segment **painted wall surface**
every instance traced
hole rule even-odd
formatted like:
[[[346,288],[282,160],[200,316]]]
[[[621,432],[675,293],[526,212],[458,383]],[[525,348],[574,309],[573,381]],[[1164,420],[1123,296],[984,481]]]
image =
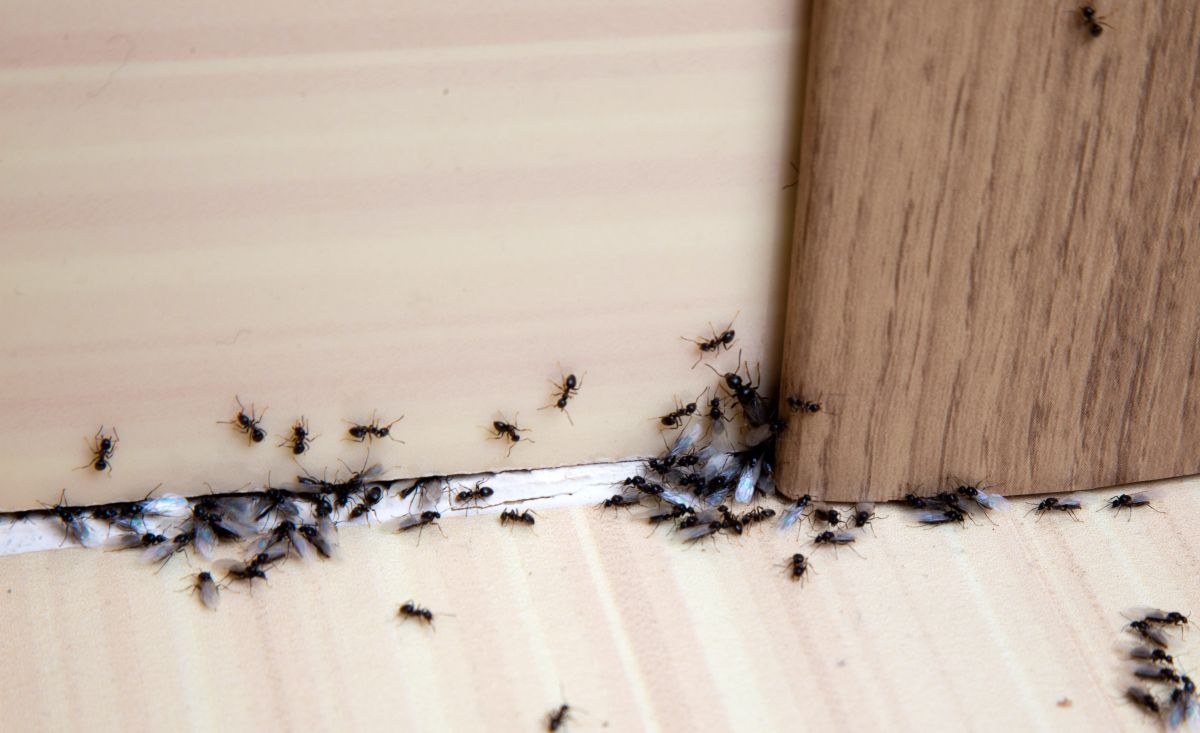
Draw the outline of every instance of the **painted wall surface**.
[[[270,2],[252,4],[6,3],[0,11],[0,493],[0,510],[52,501],[64,487],[75,504],[138,496],[155,486],[193,494],[202,481],[225,489],[299,472],[279,438],[301,414],[319,436],[302,465],[313,473],[364,460],[363,448],[343,441],[347,420],[406,417],[393,430],[404,443],[377,442],[370,455],[399,475],[569,464],[647,454],[661,445],[652,418],[713,381],[707,369],[689,371],[696,348],[682,340],[734,316],[744,354],[775,374],[792,210],[791,167],[802,6],[784,0],[633,2],[360,3]],[[265,412],[266,441],[254,447],[225,424],[236,412],[235,396]],[[111,475],[88,470],[88,440],[101,425],[120,431]],[[585,377],[570,417],[546,409],[559,366]],[[532,430],[510,455],[485,429],[500,411]]]

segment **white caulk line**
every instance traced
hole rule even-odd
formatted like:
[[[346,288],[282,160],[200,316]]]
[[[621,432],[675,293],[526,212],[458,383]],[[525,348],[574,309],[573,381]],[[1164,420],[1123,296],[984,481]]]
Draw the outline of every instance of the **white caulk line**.
[[[450,476],[445,479],[446,493],[439,498],[435,506],[423,505],[421,509],[433,508],[444,516],[474,516],[478,514],[498,515],[507,509],[524,508],[544,509],[595,504],[617,492],[617,486],[624,478],[640,471],[643,462],[635,460],[612,463],[588,464],[554,468]],[[56,517],[36,516],[16,521],[12,515],[0,514],[0,556],[79,547],[74,541],[66,540],[62,524]],[[396,489],[375,506],[371,516],[371,526],[406,516],[418,510],[415,501],[400,498]],[[486,505],[459,506],[451,502],[451,495],[480,481],[493,488],[496,493]],[[148,531],[169,534],[184,520],[180,517],[146,517],[145,521]],[[84,519],[97,537],[106,538],[111,531],[106,522]],[[348,526],[367,525],[366,521],[356,521]],[[396,485],[402,488],[407,482]]]

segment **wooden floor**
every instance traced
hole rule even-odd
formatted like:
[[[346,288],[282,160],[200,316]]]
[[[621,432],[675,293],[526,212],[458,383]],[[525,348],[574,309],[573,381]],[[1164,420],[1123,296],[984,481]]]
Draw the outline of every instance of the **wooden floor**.
[[[1122,610],[1147,603],[1199,614],[1200,480],[1176,482],[1156,506],[1125,518],[1085,510],[1076,523],[1066,516],[1024,517],[1020,502],[994,525],[918,529],[907,511],[890,506],[854,552],[813,551],[813,575],[805,586],[788,581],[782,562],[809,541],[768,529],[731,541],[685,546],[622,515],[581,507],[543,511],[535,530],[501,528],[493,516],[443,521],[445,535],[397,536],[378,529],[344,528],[337,562],[283,565],[252,593],[224,591],[219,612],[208,612],[186,592],[188,568],[180,562],[155,575],[132,555],[73,549],[0,558],[1,657],[10,665],[0,697],[6,727],[12,730],[90,729],[541,730],[546,712],[566,698],[578,711],[569,729],[631,731],[1151,729],[1134,708],[1123,703]],[[436,612],[436,631],[394,618],[397,606],[410,598]],[[1182,664],[1200,665],[1200,636],[1194,633],[1177,641]]]

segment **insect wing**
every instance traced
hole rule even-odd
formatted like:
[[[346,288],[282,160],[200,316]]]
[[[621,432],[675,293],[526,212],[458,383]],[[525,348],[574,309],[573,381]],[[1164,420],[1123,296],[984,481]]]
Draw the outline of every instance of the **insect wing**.
[[[977,504],[988,510],[1002,511],[1008,509],[1008,501],[1003,497],[997,494],[986,492],[982,490],[978,490],[977,496],[973,497]]]
[[[779,523],[780,530],[786,530],[796,523],[796,521],[803,517],[806,506],[793,506],[782,514]]]
[[[287,536],[291,546],[302,560],[308,561],[313,559],[310,544],[301,533],[294,528],[287,530]]]
[[[86,519],[77,516],[71,518],[66,524],[68,534],[80,545],[87,548],[93,548],[101,544],[96,535],[92,530]]]
[[[755,487],[758,481],[761,470],[762,462],[758,460],[753,460],[743,467],[739,475],[734,496],[735,501],[739,503],[747,503],[753,498]]]
[[[946,512],[928,511],[923,512],[919,512],[917,517],[919,522],[927,524],[939,524],[952,521],[951,517]]]
[[[693,420],[687,426],[679,435],[676,440],[674,445],[669,452],[668,456],[673,458],[689,450],[701,437],[703,430],[702,424],[697,420]]]
[[[696,509],[696,502],[691,496],[672,489],[664,489],[659,495],[662,500],[674,506],[693,509]]]
[[[143,560],[150,563],[162,562],[168,558],[181,548],[179,544],[170,539],[154,545],[147,546],[142,556]]]
[[[219,590],[214,580],[210,576],[202,578],[197,581],[197,587],[199,591],[201,601],[206,608],[214,611],[218,608],[220,599]]]
[[[408,514],[398,520],[397,527],[397,532],[402,532],[418,526],[424,523],[424,522],[420,514]]]
[[[217,543],[217,538],[209,522],[203,521],[199,521],[196,526],[193,544],[197,552],[206,559],[212,559]]]
[[[1170,731],[1186,731],[1190,733],[1200,732],[1200,705],[1193,694],[1184,693],[1178,689],[1171,703],[1167,716],[1167,726]]]
[[[188,500],[184,497],[171,494],[165,494],[154,499],[146,501],[143,506],[143,513],[158,516],[167,516],[171,517],[182,516],[187,512],[189,505]]]

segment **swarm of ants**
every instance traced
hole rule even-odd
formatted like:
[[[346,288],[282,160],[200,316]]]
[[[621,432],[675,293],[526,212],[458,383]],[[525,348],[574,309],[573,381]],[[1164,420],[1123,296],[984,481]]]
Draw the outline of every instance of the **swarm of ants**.
[[[694,398],[655,418],[665,435],[674,434],[662,453],[644,461],[644,470],[625,479],[600,507],[628,514],[691,543],[744,536],[755,528],[775,521],[780,532],[811,524],[810,544],[814,548],[853,548],[877,517],[874,504],[866,502],[840,508],[816,502],[806,495],[775,510],[760,502],[777,495],[774,474],[776,443],[792,419],[815,420],[835,417],[820,397],[789,395],[780,401],[765,393],[763,383],[739,352],[730,372],[705,364],[718,378]],[[359,520],[370,524],[382,499],[395,487],[398,499],[408,502],[408,513],[393,524],[396,531],[420,536],[428,529],[440,530],[439,500],[448,493],[450,509],[464,512],[489,508],[495,491],[482,480],[451,492],[448,477],[428,477],[405,481],[381,478],[381,468],[364,466],[335,481],[301,474],[292,487],[205,495],[188,500],[173,496],[94,507],[70,507],[63,500],[43,512],[59,521],[66,539],[88,546],[100,544],[126,549],[141,548],[149,560],[164,563],[185,550],[210,559],[218,543],[248,544],[245,559],[224,569],[222,577],[195,580],[202,599],[229,583],[265,580],[267,571],[289,557],[330,557],[335,552],[338,523]],[[928,495],[906,494],[904,504],[915,511],[918,526],[965,525],[1004,507],[1006,501],[988,486],[952,480],[946,488]],[[235,398],[238,410],[228,423],[253,445],[264,440],[263,413]],[[710,325],[711,337],[690,338],[702,360],[733,351],[736,315],[720,333]],[[398,441],[391,430],[403,417],[386,422],[373,413],[368,424],[351,423],[344,439],[362,443],[385,438]],[[296,457],[305,454],[315,437],[305,417],[299,417],[279,444]],[[582,387],[582,379],[561,369],[550,407],[564,411]],[[109,469],[118,438],[99,430],[91,441],[93,469]],[[1039,514],[1064,514],[1076,520],[1081,501],[1070,497],[1046,497],[1029,510]],[[1129,515],[1142,506],[1155,511],[1147,492],[1114,495],[1102,508]],[[491,424],[492,437],[513,446],[528,441],[525,428],[501,415]],[[502,525],[533,528],[537,518],[527,509],[506,508],[498,517]],[[178,520],[174,526],[156,531],[145,524],[144,516]],[[102,541],[90,523],[95,519],[110,524]],[[808,565],[791,560],[794,579],[803,578]]]
[[[1178,653],[1171,654],[1169,633],[1175,629],[1185,629],[1189,624],[1188,616],[1178,611],[1165,611],[1154,608],[1136,608],[1131,611],[1125,629],[1135,638],[1134,645],[1126,648],[1127,662],[1132,678],[1131,683],[1124,692],[1125,698],[1148,715],[1160,720],[1171,730],[1200,727],[1200,699],[1197,695],[1195,682],[1182,669],[1177,659]]]
[[[443,497],[451,510],[499,508],[494,489],[481,480],[452,489],[449,476],[431,476],[414,479],[383,479],[381,466],[364,463],[360,471],[345,467],[344,478],[318,478],[306,472],[287,488],[267,486],[260,491],[214,493],[188,498],[167,494],[135,501],[93,506],[70,506],[63,495],[55,505],[13,516],[13,522],[39,515],[59,524],[64,540],[84,546],[140,551],[145,561],[162,569],[178,554],[211,561],[211,568],[191,575],[190,588],[206,609],[217,610],[222,589],[268,582],[268,573],[289,559],[330,559],[337,553],[339,524],[361,520],[369,525],[386,496],[407,504],[407,513],[391,524],[395,532],[417,535],[440,526]],[[776,443],[793,419],[816,420],[836,418],[821,397],[788,395],[780,401],[769,395],[740,352],[732,372],[705,364],[718,378],[695,398],[653,418],[666,436],[663,452],[645,460],[640,472],[625,478],[599,506],[646,522],[654,533],[662,527],[688,545],[738,539],[773,523],[779,531],[800,534],[807,520],[811,529],[807,543],[815,551],[851,550],[878,517],[872,502],[840,506],[815,501],[808,495],[786,500],[778,510],[764,505],[763,499],[782,497],[775,485]],[[1139,685],[1128,688],[1126,697],[1146,711],[1170,720],[1191,720],[1198,715],[1194,683],[1174,667],[1165,631],[1188,623],[1182,613],[1147,610],[1127,627],[1144,642],[1130,651],[1141,684],[1167,686],[1160,696]],[[1008,504],[992,487],[951,478],[944,488],[929,494],[907,493],[902,504],[914,512],[918,526],[968,525]],[[700,353],[694,366],[732,350],[736,315],[721,332],[690,340]],[[230,424],[252,446],[264,440],[263,413],[236,400],[238,409]],[[386,438],[400,443],[391,430],[403,417],[387,422],[374,415],[367,424],[351,423],[344,440],[363,443]],[[100,429],[91,441],[92,460],[82,468],[108,471],[119,438]],[[582,379],[570,372],[554,383],[554,401],[541,409],[557,408],[574,424],[566,408],[582,387]],[[1053,514],[1075,518],[1083,503],[1077,498],[1052,496],[1030,505],[1039,518]],[[305,417],[298,418],[280,444],[296,458],[305,453],[315,438]],[[491,437],[512,447],[529,440],[524,427],[500,414],[490,425]],[[1154,509],[1148,492],[1115,495],[1100,508],[1130,517],[1137,508]],[[498,521],[522,535],[530,532],[538,520],[530,509],[504,508]],[[813,572],[810,553],[794,552],[783,563],[791,580],[803,584]],[[433,612],[409,599],[396,610],[397,617],[433,627]],[[547,730],[558,730],[567,723],[570,707],[564,703],[546,716]],[[221,545],[237,548],[233,557],[216,558]]]

